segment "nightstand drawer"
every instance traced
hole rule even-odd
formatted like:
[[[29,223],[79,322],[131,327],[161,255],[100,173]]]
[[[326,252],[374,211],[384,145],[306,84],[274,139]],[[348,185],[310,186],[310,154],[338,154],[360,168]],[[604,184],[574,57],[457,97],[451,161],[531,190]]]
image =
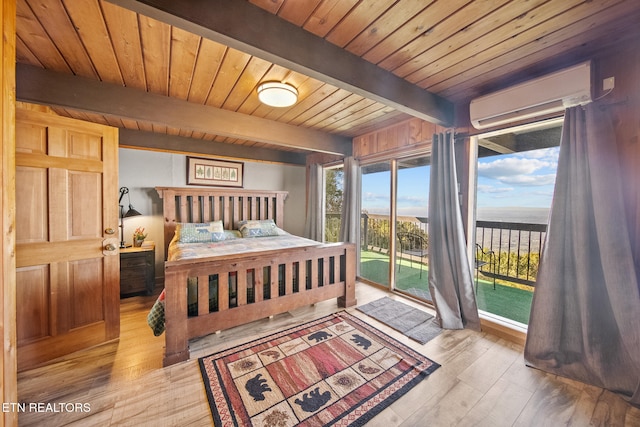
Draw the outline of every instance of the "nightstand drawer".
[[[121,282],[132,281],[138,281],[143,280],[147,277],[147,273],[145,269],[122,269],[121,272]]]
[[[121,257],[121,269],[135,268],[139,268],[144,269],[147,263],[147,260],[145,256],[139,256],[135,257]]]

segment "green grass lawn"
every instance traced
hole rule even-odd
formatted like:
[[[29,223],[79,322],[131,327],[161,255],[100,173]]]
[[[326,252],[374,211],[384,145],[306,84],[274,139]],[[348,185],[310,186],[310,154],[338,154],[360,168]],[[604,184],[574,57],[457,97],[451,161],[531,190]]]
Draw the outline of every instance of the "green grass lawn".
[[[477,292],[477,303],[479,310],[484,311],[528,325],[533,291],[526,290],[497,283],[494,291],[492,282],[480,279]],[[428,272],[427,267],[423,265],[422,278],[420,278],[420,268],[418,262],[413,262],[413,266],[408,260],[402,260],[400,268],[396,270],[396,289],[405,291],[420,290],[428,292]],[[361,254],[361,267],[360,276],[389,287],[388,272],[388,266],[389,260],[386,254],[368,251]]]

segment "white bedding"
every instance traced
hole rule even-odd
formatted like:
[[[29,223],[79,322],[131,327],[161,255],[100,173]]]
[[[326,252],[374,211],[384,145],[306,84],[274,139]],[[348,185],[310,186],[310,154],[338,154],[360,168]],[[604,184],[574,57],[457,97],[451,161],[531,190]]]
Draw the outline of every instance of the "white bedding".
[[[230,239],[217,242],[199,243],[180,243],[174,239],[170,244],[168,250],[168,261],[174,261],[207,257],[272,250],[276,250],[288,248],[314,246],[322,244],[316,241],[289,234],[282,234],[284,235],[261,237],[250,237]]]

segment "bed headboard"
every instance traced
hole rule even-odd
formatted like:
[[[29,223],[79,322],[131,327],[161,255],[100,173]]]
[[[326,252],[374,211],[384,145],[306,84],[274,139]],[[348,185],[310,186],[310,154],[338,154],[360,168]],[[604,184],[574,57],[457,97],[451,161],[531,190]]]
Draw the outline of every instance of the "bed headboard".
[[[163,202],[165,253],[166,258],[167,248],[174,234],[177,222],[193,222],[197,223],[221,220],[225,229],[236,229],[237,222],[242,220],[273,219],[278,227],[283,227],[284,215],[284,202],[289,192],[283,191],[235,189],[221,188],[202,188],[198,187],[188,188],[166,187],[155,187]]]

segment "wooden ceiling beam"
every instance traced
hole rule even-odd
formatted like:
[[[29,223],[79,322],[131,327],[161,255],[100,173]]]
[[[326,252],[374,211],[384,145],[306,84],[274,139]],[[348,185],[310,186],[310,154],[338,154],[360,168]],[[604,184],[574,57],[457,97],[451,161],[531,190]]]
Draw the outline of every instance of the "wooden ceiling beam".
[[[228,0],[195,0],[187,2],[178,2],[174,0],[106,0],[133,11],[282,66],[372,100],[419,118],[447,127],[453,125],[454,111],[453,104],[446,99],[414,85],[386,70],[330,43],[325,40],[246,1]]]
[[[196,139],[178,136],[126,129],[119,129],[119,146],[123,148],[130,148],[186,154],[210,155],[224,158],[252,160],[274,163],[306,166],[306,154],[302,153],[269,149],[268,148],[252,147],[234,144]]]
[[[351,139],[344,137],[252,116],[185,101],[139,90],[67,74],[53,72],[29,65],[18,63],[16,67],[16,95],[18,100],[73,109],[154,123],[176,128],[306,150],[347,156],[351,154]]]

